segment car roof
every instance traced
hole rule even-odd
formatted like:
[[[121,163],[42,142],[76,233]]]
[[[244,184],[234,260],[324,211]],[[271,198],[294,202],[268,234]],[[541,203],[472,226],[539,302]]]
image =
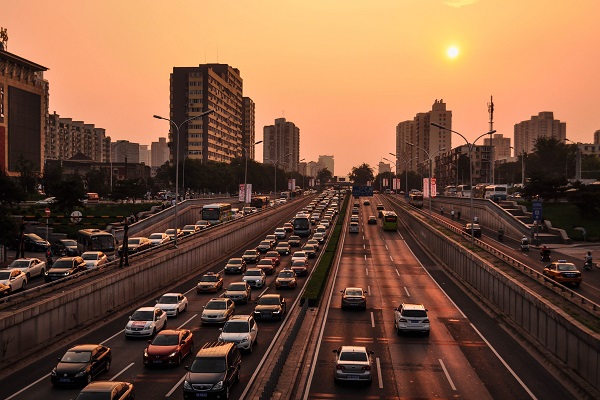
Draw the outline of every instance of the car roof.
[[[260,297],[262,298],[282,298],[281,294],[265,294]]]
[[[248,321],[253,318],[251,315],[240,314],[238,315],[234,315],[228,320],[230,321],[241,320]]]
[[[99,346],[101,346],[98,344],[80,344],[82,345],[77,345],[73,347],[70,348],[69,351],[91,351],[95,349]]]
[[[363,291],[364,289],[360,287],[346,287],[345,290],[359,290]]]
[[[153,311],[157,308],[153,307],[141,307],[136,310],[137,311]]]
[[[403,303],[402,306],[404,309],[417,310],[425,310],[425,306],[424,308],[423,304],[407,303]]]
[[[184,331],[188,331],[188,329],[163,329],[156,334],[159,335],[178,335],[182,332]]]
[[[93,381],[82,389],[81,393],[91,392],[95,392],[97,391],[104,392],[108,390],[111,390],[121,385],[126,382],[112,381]]]
[[[179,296],[179,295],[183,296],[183,294],[181,293],[169,292],[171,293],[166,293],[161,296],[161,297],[164,296]]]
[[[248,268],[246,272],[253,271],[262,271],[262,269],[258,268]]]
[[[367,352],[367,350],[365,346],[341,346],[340,348],[340,352],[363,352],[361,353]]]

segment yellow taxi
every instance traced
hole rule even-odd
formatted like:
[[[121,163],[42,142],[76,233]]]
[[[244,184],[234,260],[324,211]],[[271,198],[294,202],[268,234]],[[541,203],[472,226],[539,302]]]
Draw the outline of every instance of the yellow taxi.
[[[580,286],[582,280],[582,276],[580,272],[573,263],[568,262],[565,260],[558,260],[545,267],[543,271],[544,276],[548,277],[557,282],[564,284],[570,283],[575,285],[576,287]]]

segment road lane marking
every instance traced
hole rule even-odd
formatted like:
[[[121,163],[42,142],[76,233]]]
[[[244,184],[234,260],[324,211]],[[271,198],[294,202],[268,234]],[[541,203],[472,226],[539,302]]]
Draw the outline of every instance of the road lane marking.
[[[48,378],[50,376],[50,372],[39,379],[25,387],[19,391],[8,397],[4,400],[9,400],[17,396],[30,388],[43,380]]]
[[[170,397],[174,392],[183,382],[187,374],[183,376],[176,384],[165,396],[166,397]]]
[[[378,373],[378,378],[379,388],[382,389],[383,389],[383,381],[381,371],[380,360],[377,356],[376,360],[376,364]]]
[[[410,294],[407,288],[408,287],[404,287],[406,293],[409,298],[410,296]]]
[[[393,263],[394,262],[393,258],[390,254],[390,259]]]
[[[259,294],[259,298],[260,297],[268,291],[268,286]]]
[[[369,275],[369,271],[368,268],[364,268],[366,269],[366,275],[368,276]]]
[[[369,292],[366,294],[370,294],[371,293],[371,289],[369,284],[367,290],[368,288],[367,292]]]
[[[396,268],[395,270],[398,276],[400,276],[399,272]]]
[[[123,369],[109,380],[109,381],[113,381],[128,369],[134,365],[135,363],[133,362],[128,365],[128,366]]]
[[[186,321],[177,328],[180,329],[187,324],[193,319],[196,317],[197,317],[198,314],[195,314]]]
[[[442,360],[443,359],[438,359],[446,376],[446,377],[449,382],[451,386],[452,390],[456,391],[457,390],[446,368]]]
[[[123,333],[124,332],[124,328],[123,330],[119,331],[115,334],[112,336],[108,338],[99,344],[105,345],[104,344],[106,343],[117,336]]]
[[[374,313],[371,311],[371,322],[373,329],[375,326]]]
[[[367,250],[366,249],[366,245],[364,244],[363,244],[363,249]]]
[[[367,258],[366,254],[365,253],[364,258],[366,262]]]
[[[390,251],[389,250],[389,249],[387,245],[385,245],[386,250]]]

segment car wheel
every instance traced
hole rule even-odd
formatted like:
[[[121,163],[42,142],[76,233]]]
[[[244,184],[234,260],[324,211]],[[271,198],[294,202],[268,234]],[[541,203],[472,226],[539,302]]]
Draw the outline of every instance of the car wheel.
[[[30,273],[27,273],[26,276],[27,280],[30,280],[31,276],[30,278]]]
[[[224,395],[224,399],[227,399],[225,400],[229,399],[229,386],[226,386],[225,389]]]
[[[24,280],[22,283],[21,290],[24,290],[26,286],[26,282]]]
[[[91,374],[89,374],[86,376],[86,380],[87,384],[90,384],[92,382],[92,378]]]
[[[175,318],[177,318],[179,314],[179,310],[177,309],[176,308],[175,314]],[[166,322],[165,325],[166,327]]]
[[[105,372],[109,372],[110,368],[111,362],[112,361],[108,360],[105,367]]]
[[[156,328],[153,328],[153,330],[151,335],[153,338],[156,334]]]
[[[183,312],[184,310],[184,313],[187,309],[187,305],[188,307],[187,302],[184,306]]]
[[[248,353],[252,353],[253,349],[253,343],[251,340],[250,347],[248,349]]]
[[[180,366],[182,361],[182,358],[181,353],[180,353],[177,360],[177,365]]]

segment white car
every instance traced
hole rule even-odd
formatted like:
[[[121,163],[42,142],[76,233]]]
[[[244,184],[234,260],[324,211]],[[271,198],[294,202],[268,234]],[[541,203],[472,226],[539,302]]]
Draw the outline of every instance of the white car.
[[[327,237],[327,228],[324,226],[320,224],[315,228],[315,233],[323,233],[324,237]]]
[[[162,310],[166,313],[168,317],[177,317],[179,313],[183,312],[187,309],[188,303],[188,298],[181,293],[166,293],[157,301],[156,308],[160,308]]]
[[[20,289],[25,289],[27,282],[27,278],[26,274],[22,271],[17,269],[11,269],[7,270],[0,270],[0,284],[3,284],[9,286],[9,292],[12,293]]]
[[[164,233],[152,233],[148,238],[153,246],[162,245],[160,244],[168,243],[171,239],[171,238],[168,234]]]
[[[421,332],[429,336],[430,332],[430,323],[427,312],[428,310],[421,304],[402,303],[402,304],[394,310],[394,326],[398,335],[399,335],[403,332]]]
[[[287,233],[285,229],[286,228],[280,227],[275,229],[274,234],[275,235],[277,239],[284,239],[287,237]]]
[[[23,258],[14,260],[9,266],[8,269],[17,269],[25,273],[28,281],[32,277],[43,276],[46,269],[46,262],[42,261],[37,258]]]
[[[266,283],[266,276],[263,270],[259,268],[249,268],[246,272],[242,279],[245,283],[246,281],[250,287],[255,288],[262,288]]]
[[[129,318],[130,319],[125,328],[125,337],[133,337],[154,336],[159,331],[165,328],[167,323],[167,316],[165,312],[159,308],[153,307],[142,307],[135,311]]]
[[[86,268],[89,269],[97,268],[108,263],[109,262],[108,258],[104,252],[98,251],[90,251],[84,252],[81,256],[86,264]]]
[[[314,232],[312,239],[318,240],[317,241],[320,243],[324,243],[325,239],[325,235],[323,233],[319,232],[315,233]]]
[[[221,329],[220,328],[221,333],[219,336],[218,341],[223,342],[230,342],[235,343],[238,349],[247,351],[251,353],[253,349],[253,345],[257,343],[258,327],[253,316],[251,315],[235,315],[229,319]]]
[[[304,251],[297,251],[292,254],[292,256],[291,261],[300,260],[307,262],[308,260],[308,256],[306,252]]]

